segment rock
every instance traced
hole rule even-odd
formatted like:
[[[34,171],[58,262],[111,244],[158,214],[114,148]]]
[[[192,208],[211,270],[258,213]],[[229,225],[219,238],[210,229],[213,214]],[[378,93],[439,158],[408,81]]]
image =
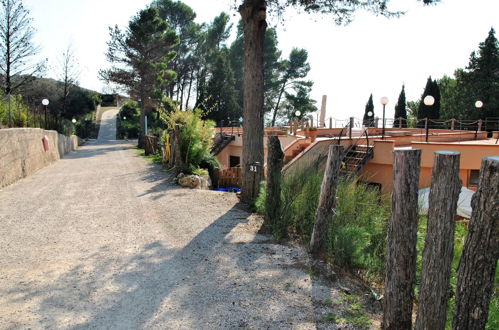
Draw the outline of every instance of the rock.
[[[211,180],[210,182],[209,176],[187,175],[183,176],[178,179],[178,184],[184,187],[199,189],[209,190],[211,185]]]

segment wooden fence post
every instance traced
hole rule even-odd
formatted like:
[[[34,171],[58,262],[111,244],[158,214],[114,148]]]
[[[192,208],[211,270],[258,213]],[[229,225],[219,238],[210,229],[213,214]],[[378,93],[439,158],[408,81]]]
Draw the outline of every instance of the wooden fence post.
[[[455,316],[453,322],[453,329],[457,330],[466,329],[484,329],[487,321],[490,300],[494,289],[494,279],[499,252],[499,156],[492,156],[483,158],[480,174],[478,188],[472,199],[472,213],[465,243],[459,264],[457,276]]]
[[[339,178],[339,172],[344,153],[343,146],[339,145],[331,145],[329,148],[327,163],[321,187],[321,191],[316,216],[316,220],[310,242],[310,252],[317,256],[325,252],[326,248],[326,243],[328,230],[331,217],[334,213],[336,194]]]
[[[286,226],[281,224],[280,207],[281,209],[281,172],[283,165],[284,154],[278,136],[268,136],[267,180],[266,193],[266,209],[265,220],[272,230],[273,234],[280,238],[285,237],[287,232]]]
[[[416,249],[418,218],[418,189],[421,153],[420,149],[411,149],[394,151],[392,208],[392,214],[389,225],[387,239],[386,269],[385,282],[383,323],[382,329],[412,329],[412,310],[415,280],[416,276]]]
[[[332,117],[330,117],[329,120],[329,128],[332,129]]]
[[[461,182],[459,176],[460,153],[451,151],[437,151],[435,153],[429,198],[429,204],[427,230],[423,255],[422,273],[418,312],[415,329],[419,330],[428,329],[444,329],[446,323],[449,294],[449,285],[453,255],[457,203],[461,188]]]

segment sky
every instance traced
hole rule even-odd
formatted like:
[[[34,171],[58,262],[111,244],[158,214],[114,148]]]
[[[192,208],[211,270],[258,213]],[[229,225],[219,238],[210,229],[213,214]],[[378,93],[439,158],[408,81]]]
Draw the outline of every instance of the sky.
[[[277,28],[279,47],[286,58],[293,47],[304,48],[308,51],[311,68],[308,78],[314,82],[312,93],[319,109],[322,95],[327,95],[327,117],[345,119],[351,116],[362,118],[369,95],[373,94],[376,116],[382,117],[381,97],[386,96],[390,99],[385,111],[387,118],[393,117],[394,107],[403,84],[405,84],[407,100],[416,100],[420,98],[429,75],[436,79],[446,75],[452,76],[455,69],[466,67],[470,55],[486,37],[492,26],[496,31],[496,37],[499,37],[499,0],[444,0],[437,6],[424,6],[416,0],[391,0],[391,8],[407,12],[402,17],[389,19],[361,11],[357,13],[353,22],[346,26],[336,26],[330,17],[300,13],[293,9],[287,10],[281,19],[269,16],[269,26]],[[98,71],[109,66],[105,59],[106,43],[109,39],[108,27],[117,25],[124,28],[132,16],[150,4],[152,0],[24,0],[25,7],[29,10],[37,31],[34,41],[40,48],[39,58],[48,58],[49,68],[46,75],[57,79],[57,67],[64,49],[71,43],[79,62],[80,72],[80,86],[102,92],[106,91],[104,84],[98,78]],[[209,22],[223,10],[231,15],[235,31],[239,15],[233,7],[234,0],[182,0],[197,13],[197,23]]]

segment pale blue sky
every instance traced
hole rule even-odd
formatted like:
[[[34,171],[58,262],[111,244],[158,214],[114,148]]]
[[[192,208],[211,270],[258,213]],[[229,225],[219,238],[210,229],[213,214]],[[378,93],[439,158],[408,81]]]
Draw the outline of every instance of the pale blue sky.
[[[370,92],[375,98],[375,114],[381,116],[380,97],[387,95],[391,101],[387,106],[387,117],[393,116],[393,108],[403,83],[405,83],[408,100],[414,100],[422,93],[427,77],[440,78],[445,74],[452,75],[454,69],[467,66],[470,53],[485,39],[491,27],[499,28],[499,0],[443,0],[439,6],[424,7],[415,0],[392,0],[392,5],[408,11],[406,15],[397,19],[388,19],[359,12],[354,22],[346,27],[335,26],[327,16],[318,17],[287,11],[282,22],[271,17],[270,24],[278,27],[279,46],[285,56],[294,47],[307,48],[312,69],[309,78],[315,82],[312,95],[320,104],[321,95],[328,94],[327,115],[342,119],[351,116],[361,117]],[[48,59],[53,68],[58,58],[69,42],[74,45],[82,71],[80,82],[83,87],[101,91],[104,85],[97,78],[98,70],[107,66],[104,55],[108,38],[108,26],[117,24],[123,27],[136,12],[150,4],[151,0],[23,0],[30,12],[38,31],[35,39],[42,49],[40,56]],[[198,13],[198,22],[209,22],[222,11],[228,12],[236,23],[240,17],[231,6],[234,0],[183,0]],[[47,75],[56,76],[50,70]]]

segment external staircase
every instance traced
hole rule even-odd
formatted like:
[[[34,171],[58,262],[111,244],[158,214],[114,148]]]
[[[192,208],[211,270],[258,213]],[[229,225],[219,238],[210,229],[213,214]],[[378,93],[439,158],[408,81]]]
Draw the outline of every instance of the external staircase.
[[[229,135],[222,132],[221,133],[217,133],[214,139],[214,143],[211,152],[213,155],[217,155],[219,153],[229,144],[236,139],[234,135]]]
[[[342,162],[342,166],[340,171],[340,175],[349,176],[357,176],[362,170],[369,160],[373,158],[374,152],[374,146],[370,145],[352,145],[347,151]]]

